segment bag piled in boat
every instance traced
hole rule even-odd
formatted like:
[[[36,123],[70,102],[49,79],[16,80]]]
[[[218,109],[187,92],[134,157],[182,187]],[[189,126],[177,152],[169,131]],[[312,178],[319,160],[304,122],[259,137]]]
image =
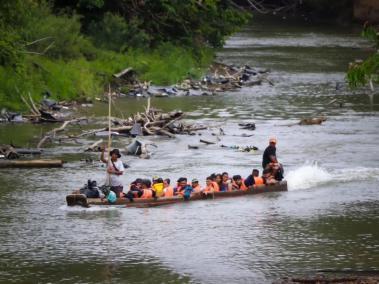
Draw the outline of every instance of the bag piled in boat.
[[[84,185],[84,187],[80,189],[80,193],[86,195],[87,198],[98,198],[100,197],[100,193],[99,188],[96,181],[88,180],[86,185]]]

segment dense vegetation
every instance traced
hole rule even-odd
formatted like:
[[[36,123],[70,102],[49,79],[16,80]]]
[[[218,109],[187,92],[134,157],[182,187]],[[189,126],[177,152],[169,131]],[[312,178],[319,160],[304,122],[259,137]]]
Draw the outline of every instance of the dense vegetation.
[[[44,0],[1,0],[0,8],[0,106],[15,109],[21,109],[20,95],[29,93],[38,100],[44,91],[50,91],[56,99],[75,99],[98,95],[110,79],[112,74],[128,67],[133,67],[139,74],[142,79],[151,80],[156,84],[170,84],[189,76],[197,77],[213,58],[213,49],[222,46],[225,36],[231,34],[248,20],[248,15],[225,0],[53,0],[48,2]]]
[[[349,70],[347,75],[348,81],[350,86],[354,88],[359,86],[363,86],[369,83],[379,83],[379,31],[375,28],[366,24],[362,32],[362,36],[363,36],[371,41],[375,44],[375,52],[364,61],[358,61],[350,64]]]

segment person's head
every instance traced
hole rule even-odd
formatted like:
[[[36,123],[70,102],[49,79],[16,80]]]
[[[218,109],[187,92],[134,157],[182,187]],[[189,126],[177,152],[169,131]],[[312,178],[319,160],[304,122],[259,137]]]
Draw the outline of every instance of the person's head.
[[[259,170],[257,169],[253,169],[252,173],[253,177],[259,177]]]
[[[211,185],[212,181],[213,181],[211,176],[208,176],[206,179],[206,184],[207,186]]]
[[[185,187],[187,184],[187,178],[183,177],[182,177],[178,179],[177,182],[178,186],[183,187]]]
[[[141,185],[142,189],[146,189],[151,188],[151,181],[148,179],[143,179],[141,183]]]
[[[113,149],[110,153],[111,160],[113,161],[117,161],[117,159],[121,157],[121,155],[119,149]]]
[[[142,185],[142,179],[138,178],[136,180],[131,183],[131,189],[141,189]]]
[[[214,181],[216,180],[216,174],[214,173],[209,176],[213,182]]]
[[[197,187],[199,185],[199,181],[196,179],[192,179],[192,180],[191,184],[193,188]]]
[[[156,181],[160,178],[157,176],[153,176],[152,179],[152,184],[154,184],[158,182]]]
[[[238,185],[242,184],[242,177],[239,175],[234,175],[233,177],[233,181]]]
[[[220,174],[216,174],[215,180],[219,185],[222,181],[222,175]]]
[[[222,180],[223,182],[227,182],[229,180],[229,176],[227,172],[223,172],[225,173],[222,173]]]
[[[277,141],[278,140],[274,137],[271,137],[269,140],[269,145],[275,147],[276,147]]]
[[[167,178],[163,180],[164,187],[166,187],[170,186],[170,180],[171,179]]]
[[[162,183],[163,183],[163,179],[159,177],[155,176],[154,178],[153,176],[153,184]]]

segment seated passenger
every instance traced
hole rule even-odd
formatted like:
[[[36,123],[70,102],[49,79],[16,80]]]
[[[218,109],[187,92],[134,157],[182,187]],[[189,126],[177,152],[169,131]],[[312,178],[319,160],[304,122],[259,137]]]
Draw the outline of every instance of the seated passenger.
[[[264,184],[264,183],[263,179],[259,176],[259,170],[255,169],[253,169],[252,174],[247,177],[244,182],[245,184],[248,188],[253,186],[260,185]]]
[[[268,185],[272,185],[278,183],[278,182],[274,177],[272,170],[271,170],[268,168],[263,171],[262,179],[263,178],[265,184]]]
[[[159,197],[163,196],[164,192],[163,193],[164,188],[163,179],[158,177],[154,177],[153,180],[153,187],[152,187],[155,192],[156,192],[156,196]]]
[[[269,163],[266,167],[267,170],[268,168],[271,172],[274,178],[278,181],[279,181],[283,180],[284,176],[283,175],[284,172],[282,164],[281,164],[276,161],[275,162]]]
[[[217,184],[219,188],[219,190],[221,190],[222,182],[222,174],[216,174],[215,180],[214,180]]]
[[[154,198],[156,196],[154,191],[153,191],[151,187],[151,183],[150,180],[146,179],[143,179],[141,185],[142,183],[142,194],[140,198],[144,198],[145,199],[150,198]]]
[[[174,191],[179,195],[183,196],[185,200],[187,200],[191,197],[190,196],[193,191],[193,190],[192,186],[187,183],[187,178],[183,177],[180,177],[177,182],[177,186],[175,190]]]
[[[232,191],[232,183],[227,172],[224,172],[222,175],[222,181],[220,189],[220,191]]]
[[[166,197],[173,197],[174,195],[174,189],[170,184],[170,178],[169,180],[168,178],[163,180],[164,190],[163,196]]]
[[[247,190],[247,188],[241,176],[239,175],[235,175],[233,176],[232,189],[235,190],[243,190],[243,191]]]
[[[216,183],[212,180],[212,176],[208,176],[206,180],[206,186],[202,192],[207,195],[208,194],[213,194],[214,192],[218,192],[219,190],[217,183]]]
[[[210,175],[209,178],[210,178],[214,188],[216,192],[220,191],[220,189],[219,185],[216,180],[217,180],[217,175],[214,173]]]
[[[200,193],[201,191],[201,187],[198,180],[197,179],[193,179],[192,182],[192,186],[194,193]]]
[[[129,187],[129,190],[126,195],[125,193],[125,198],[127,198],[131,201],[133,201],[133,198],[137,198],[141,197],[143,193],[142,188],[142,179],[138,178],[136,180],[131,183]]]
[[[262,185],[264,185],[264,180],[263,178],[259,176],[259,170],[255,169],[257,170],[253,170],[254,182],[254,187]]]

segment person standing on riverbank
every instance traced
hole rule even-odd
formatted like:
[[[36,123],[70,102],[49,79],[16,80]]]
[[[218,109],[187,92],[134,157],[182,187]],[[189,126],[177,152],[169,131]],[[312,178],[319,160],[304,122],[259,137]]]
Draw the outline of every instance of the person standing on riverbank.
[[[122,195],[123,189],[122,181],[121,180],[121,175],[122,177],[124,171],[124,167],[122,161],[120,160],[121,156],[120,151],[117,149],[113,149],[110,153],[110,161],[104,157],[105,148],[103,146],[100,159],[103,163],[107,164],[107,173],[106,180],[105,184],[111,186],[110,190],[112,190],[116,195],[118,199]]]

